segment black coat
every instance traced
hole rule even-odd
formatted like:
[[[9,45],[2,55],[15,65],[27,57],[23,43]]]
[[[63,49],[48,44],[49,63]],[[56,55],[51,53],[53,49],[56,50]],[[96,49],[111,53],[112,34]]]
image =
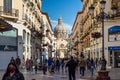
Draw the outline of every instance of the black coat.
[[[25,80],[23,74],[20,72],[15,72],[17,73],[13,74],[13,76],[9,76],[11,75],[8,73],[4,74],[3,78],[1,79],[4,80]]]
[[[75,62],[72,58],[71,60],[67,62],[66,67],[68,67],[68,70],[71,71],[75,71],[77,65],[76,60]]]

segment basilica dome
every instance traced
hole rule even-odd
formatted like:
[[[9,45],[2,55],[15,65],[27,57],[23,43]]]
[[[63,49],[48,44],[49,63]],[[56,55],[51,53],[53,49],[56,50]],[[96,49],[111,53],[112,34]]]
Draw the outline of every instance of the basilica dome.
[[[55,32],[66,32],[66,29],[62,23],[62,18],[59,18],[58,21],[58,23],[54,29]]]

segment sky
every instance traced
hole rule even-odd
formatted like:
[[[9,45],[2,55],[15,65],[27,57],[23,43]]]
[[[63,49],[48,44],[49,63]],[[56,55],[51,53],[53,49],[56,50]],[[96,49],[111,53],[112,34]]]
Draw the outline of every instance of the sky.
[[[60,18],[61,16],[63,24],[66,28],[68,33],[70,33],[76,17],[77,13],[78,12],[82,10],[82,4],[81,0],[42,0],[42,11],[48,13],[48,15],[50,19],[52,26],[53,30],[54,28],[58,23],[58,18]]]

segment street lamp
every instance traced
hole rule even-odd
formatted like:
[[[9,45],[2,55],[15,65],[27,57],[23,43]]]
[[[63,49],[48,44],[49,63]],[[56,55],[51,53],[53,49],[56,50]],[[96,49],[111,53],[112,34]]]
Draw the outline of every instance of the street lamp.
[[[113,15],[117,14],[116,13],[116,9],[118,9],[114,6],[111,8],[113,12],[112,15],[112,17],[110,17],[110,15],[105,13],[104,11],[106,2],[105,0],[101,0],[100,2],[101,12],[99,16],[97,17],[101,19],[102,27],[102,60],[101,71],[97,72],[99,73],[97,79],[97,80],[101,80],[105,79],[106,80],[110,80],[110,77],[104,75],[109,73],[108,72],[107,70],[106,72],[106,62],[104,52],[104,20],[106,16],[109,16],[109,18],[113,18]],[[95,8],[92,4],[89,8],[90,16],[91,14],[93,20],[94,17],[94,10]]]

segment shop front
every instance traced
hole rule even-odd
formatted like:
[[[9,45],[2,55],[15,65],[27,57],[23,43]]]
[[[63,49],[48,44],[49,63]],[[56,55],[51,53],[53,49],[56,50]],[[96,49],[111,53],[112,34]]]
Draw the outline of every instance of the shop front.
[[[120,68],[120,46],[112,46],[108,47],[108,48],[110,56],[110,65],[116,68]]]
[[[119,45],[120,41],[120,25],[116,25],[111,27],[108,29],[108,43],[109,41],[108,45],[109,43],[108,50],[110,56],[109,57],[109,62],[110,60],[109,64],[110,62],[110,66],[117,68],[120,68],[120,43]]]

